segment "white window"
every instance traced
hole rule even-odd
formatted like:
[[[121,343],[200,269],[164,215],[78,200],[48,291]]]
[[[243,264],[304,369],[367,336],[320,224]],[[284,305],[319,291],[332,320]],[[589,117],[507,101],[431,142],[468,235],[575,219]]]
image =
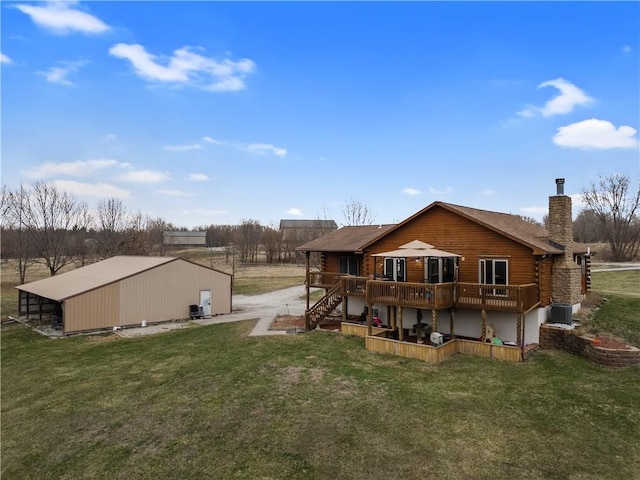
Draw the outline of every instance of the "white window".
[[[455,281],[455,274],[456,262],[454,257],[427,257],[424,262],[425,268],[425,283],[447,283]]]
[[[341,256],[339,259],[339,273],[342,273],[357,276],[359,275],[359,258],[356,256]]]
[[[491,285],[508,285],[508,261],[504,259],[480,259],[479,272],[479,283]],[[506,295],[506,291],[503,289],[492,289],[488,291],[495,295]]]
[[[406,258],[395,258],[387,257],[384,261],[384,278],[389,280],[400,281],[406,281]]]

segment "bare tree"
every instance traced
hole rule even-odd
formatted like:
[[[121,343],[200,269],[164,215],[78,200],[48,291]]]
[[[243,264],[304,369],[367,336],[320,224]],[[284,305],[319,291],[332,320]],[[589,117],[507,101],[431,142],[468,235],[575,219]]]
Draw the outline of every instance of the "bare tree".
[[[86,265],[88,259],[94,255],[95,251],[93,239],[89,239],[89,231],[87,226],[93,224],[93,217],[91,213],[88,209],[85,209],[81,214],[82,218],[79,226],[74,227],[72,234],[72,241],[71,252],[75,258],[76,264],[81,267]]]
[[[242,220],[241,224],[237,227],[235,238],[237,247],[239,248],[240,261],[244,263],[249,262],[255,262],[256,260],[262,234],[262,227],[259,221],[255,220]]]
[[[595,213],[589,209],[583,209],[578,214],[573,223],[574,240],[584,243],[591,243],[603,241],[604,239],[602,228]]]
[[[128,226],[124,233],[122,242],[119,246],[118,251],[119,254],[128,255],[140,255],[145,256],[149,255],[151,250],[147,235],[147,230],[145,220],[142,214],[139,211],[138,213],[130,216]]]
[[[633,259],[637,255],[640,244],[640,221],[637,214],[640,204],[640,185],[636,192],[632,191],[631,181],[629,176],[621,174],[613,174],[609,176],[601,176],[597,184],[593,183],[582,191],[584,200],[587,206],[593,213],[609,246],[614,261],[624,261]]]
[[[87,204],[79,202],[68,193],[59,191],[53,184],[42,182],[36,182],[32,187],[24,206],[25,214],[21,221],[22,225],[26,228],[42,262],[46,265],[52,276],[65,266],[73,262],[73,255],[70,243],[73,229],[85,228]]]
[[[373,222],[373,218],[372,214],[366,205],[359,201],[351,199],[345,203],[343,210],[343,216],[345,221],[345,225],[351,226],[362,225],[371,225]]]
[[[272,226],[269,226],[264,228],[262,235],[262,243],[265,249],[266,259],[267,263],[273,263],[281,260],[282,244],[282,237],[281,232]]]
[[[151,246],[152,250],[163,256],[166,252],[166,247],[164,243],[164,231],[172,231],[176,228],[170,223],[168,223],[163,219],[159,217],[154,219],[147,218],[146,224],[147,226],[147,239]]]
[[[3,186],[2,193],[2,255],[3,259],[13,258],[16,262],[15,266],[18,273],[21,284],[25,283],[28,270],[33,263],[35,254],[32,241],[31,241],[26,223],[26,214],[29,198],[29,193],[22,185],[14,191],[9,190],[6,186]]]
[[[211,225],[206,228],[206,232],[207,246],[212,247],[225,247],[233,243],[234,232],[237,226],[227,225]]]
[[[110,198],[98,202],[96,206],[96,222],[98,230],[96,238],[98,253],[102,258],[108,258],[117,254],[121,244],[124,240],[125,233],[130,225],[130,217],[122,201],[114,198]]]

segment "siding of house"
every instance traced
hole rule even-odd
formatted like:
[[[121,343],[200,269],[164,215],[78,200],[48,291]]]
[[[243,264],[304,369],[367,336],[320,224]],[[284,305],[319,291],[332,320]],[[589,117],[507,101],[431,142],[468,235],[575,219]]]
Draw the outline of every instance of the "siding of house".
[[[331,252],[329,253],[323,253],[323,260],[322,264],[323,268],[323,271],[332,272],[339,272],[339,263],[341,257],[350,256],[359,256],[359,263],[360,275],[364,276],[363,266],[362,255],[356,255],[353,253],[346,252],[342,253]]]
[[[120,287],[118,283],[113,283],[66,300],[64,303],[64,333],[69,333],[79,331],[102,329],[120,325],[119,313],[120,297]]]
[[[64,332],[66,333],[140,324],[143,320],[153,322],[189,318],[189,304],[199,304],[200,290],[211,290],[211,315],[231,313],[231,279],[229,275],[182,260],[176,260],[91,291],[75,296],[64,301]]]
[[[464,217],[440,207],[434,207],[398,229],[387,234],[378,241],[366,248],[360,275],[369,276],[374,274],[374,261],[376,274],[382,275],[384,267],[384,259],[380,257],[372,257],[371,254],[394,250],[413,240],[419,240],[433,244],[436,248],[458,254],[462,256],[459,260],[459,282],[479,283],[479,259],[508,259],[508,284],[521,285],[535,283],[539,285],[539,298],[542,306],[550,306],[552,299],[552,274],[553,258],[534,255],[532,249]],[[424,262],[409,260],[406,265],[407,271],[407,280],[411,282],[424,282]],[[339,258],[347,253],[324,252],[322,256],[322,271],[335,272],[339,271]]]
[[[539,290],[541,305],[546,306],[551,305],[553,293],[552,290],[552,272],[553,260],[550,256],[539,261]]]
[[[143,319],[149,322],[187,318],[189,314],[188,305],[193,304],[199,304],[199,290],[211,290],[211,314],[229,313],[231,309],[231,303],[230,276],[183,261],[174,261],[161,267],[144,272],[121,281],[121,294],[120,315],[124,326],[140,323]]]
[[[494,258],[507,259],[509,263],[508,280],[510,284],[537,283],[536,262],[531,249],[465,218],[440,207],[435,207],[417,217],[411,222],[385,236],[366,250],[365,275],[373,274],[374,260],[369,254],[393,250],[404,244],[417,239],[431,244],[439,249],[462,255],[465,259],[459,258],[459,282],[478,283],[479,258]],[[407,261],[408,281],[421,282],[424,278],[423,262]],[[378,258],[376,262],[377,273],[382,273],[384,259]]]

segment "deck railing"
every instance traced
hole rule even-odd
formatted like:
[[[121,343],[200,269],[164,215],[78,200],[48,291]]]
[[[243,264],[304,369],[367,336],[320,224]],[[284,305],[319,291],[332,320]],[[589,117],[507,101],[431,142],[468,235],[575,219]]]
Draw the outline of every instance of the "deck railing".
[[[522,349],[518,347],[497,345],[486,343],[456,339],[446,342],[442,345],[438,346],[405,342],[374,336],[365,336],[365,343],[366,349],[373,352],[394,355],[422,360],[428,363],[439,363],[456,353],[469,354],[515,362],[522,362]]]
[[[337,283],[317,302],[309,309],[305,311],[305,329],[309,331],[315,328],[330,313],[339,305],[342,299],[341,294],[341,285]]]
[[[454,306],[458,307],[498,311],[525,312],[538,303],[538,284],[512,285],[488,285],[476,283],[446,283],[436,284],[372,280],[367,277],[352,276],[337,272],[309,272],[309,286],[329,289],[340,282],[342,295],[366,298],[366,302],[426,309],[442,309]]]
[[[366,283],[366,298],[368,303],[377,303],[426,309],[435,309],[448,308],[454,305],[454,283],[440,284],[431,284],[408,282],[396,282],[372,280]]]
[[[456,290],[456,306],[460,307],[491,310],[518,312],[523,312],[528,310],[538,302],[538,289],[537,284],[515,285],[489,285],[473,283],[458,283]]]
[[[367,282],[369,281],[369,277],[343,276],[341,276],[342,288],[342,292],[346,295],[354,297],[365,297],[366,295]]]
[[[348,296],[366,298],[366,303],[374,303],[434,310],[456,307],[491,310],[495,311],[526,312],[538,303],[538,284],[512,285],[488,285],[473,283],[447,283],[435,284],[370,280],[366,277],[343,276],[341,279],[343,295]]]
[[[340,277],[346,274],[343,273],[334,272],[309,272],[309,287],[329,288],[333,287],[335,284],[340,282]]]

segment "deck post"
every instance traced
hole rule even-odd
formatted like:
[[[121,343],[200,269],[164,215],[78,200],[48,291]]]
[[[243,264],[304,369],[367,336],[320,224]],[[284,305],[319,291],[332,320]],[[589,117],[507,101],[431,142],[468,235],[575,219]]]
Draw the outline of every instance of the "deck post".
[[[437,311],[438,310],[434,309],[432,311],[432,323],[433,331],[436,332],[438,331],[437,327],[438,323],[437,316]]]
[[[454,322],[455,310],[452,306],[449,310],[450,316],[450,334],[452,339],[455,338],[454,327]]]
[[[305,275],[306,297],[306,310],[309,310],[310,304],[310,278],[309,274],[310,266],[310,252],[306,250],[305,255]]]
[[[521,312],[517,312],[516,331],[517,329],[516,335],[517,335],[516,339],[516,343],[521,349],[524,346],[522,341],[523,339],[522,329],[523,325],[522,318],[523,316]]]
[[[486,339],[486,319],[487,317],[486,310],[482,309],[481,314],[481,336],[483,343]]]
[[[404,335],[403,320],[402,316],[403,312],[402,306],[398,306],[397,309],[398,318],[397,318],[399,326],[399,341],[404,341]]]
[[[423,344],[424,342],[422,334],[422,327],[421,323],[422,317],[421,309],[417,309],[417,321],[416,332],[417,338],[416,342],[419,344]]]
[[[347,319],[348,299],[348,298],[345,294],[342,298],[342,320],[344,323]]]
[[[366,319],[367,317],[367,333],[368,337],[373,335],[372,328],[372,316],[373,304],[368,304]]]

